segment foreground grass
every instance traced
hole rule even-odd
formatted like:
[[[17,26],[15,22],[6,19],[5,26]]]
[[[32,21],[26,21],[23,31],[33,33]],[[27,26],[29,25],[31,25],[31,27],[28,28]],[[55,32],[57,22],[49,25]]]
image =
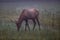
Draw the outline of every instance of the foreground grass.
[[[16,31],[12,31],[2,30],[4,31],[0,31],[0,40],[59,40],[60,39],[59,34],[59,32],[54,32],[43,30],[39,31],[41,32],[35,31],[29,31],[31,32],[25,31],[27,32],[23,31],[18,32]]]
[[[17,28],[13,26],[15,25],[9,26],[11,25],[5,26],[1,26],[0,24],[0,40],[60,40],[60,35],[59,34],[60,32],[58,31],[54,32],[56,31],[47,30],[45,29],[41,29],[40,31],[35,30],[35,31],[30,30],[32,31],[26,31],[26,32],[23,30],[22,30],[18,32],[16,29]]]

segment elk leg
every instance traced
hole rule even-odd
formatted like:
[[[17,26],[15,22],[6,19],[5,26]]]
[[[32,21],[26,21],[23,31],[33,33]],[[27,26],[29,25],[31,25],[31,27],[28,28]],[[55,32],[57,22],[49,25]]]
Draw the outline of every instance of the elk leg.
[[[20,27],[20,26],[18,26],[17,29],[18,32]]]
[[[38,18],[36,18],[37,24],[38,22],[39,29],[40,31],[40,24]]]
[[[20,23],[16,23],[17,27],[17,31],[19,31],[20,27]]]
[[[34,31],[36,24],[35,19],[33,19],[34,26],[33,29]]]
[[[30,30],[28,22],[28,20],[24,20],[26,21],[25,27],[25,31],[26,31],[26,27],[28,27],[29,31]]]

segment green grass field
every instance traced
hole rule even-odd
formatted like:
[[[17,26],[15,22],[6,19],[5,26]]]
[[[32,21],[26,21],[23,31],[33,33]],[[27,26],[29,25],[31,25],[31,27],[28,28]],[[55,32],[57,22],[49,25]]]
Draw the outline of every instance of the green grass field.
[[[11,23],[7,22],[7,24],[6,22],[3,26],[1,22],[0,24],[0,40],[60,40],[60,35],[59,34],[60,32],[58,31],[54,31],[43,29],[42,29],[39,31],[38,32],[35,28],[35,31],[30,30],[32,31],[26,31],[25,33],[25,30],[21,29],[18,33],[15,23]]]
[[[15,10],[13,11],[14,10],[2,10],[0,13],[0,40],[60,40],[60,21],[59,23],[60,19],[59,20],[60,17],[58,16],[60,16],[60,15],[59,15],[60,11],[56,12],[55,10],[54,13],[57,13],[55,14],[54,15],[53,17],[53,13],[54,12],[46,11],[42,11],[39,16],[39,20],[42,26],[41,25],[41,30],[39,32],[38,27],[37,25],[36,28],[33,32],[32,30],[28,31],[25,32],[24,27],[25,27],[24,23],[20,31],[18,33],[17,28],[15,23],[18,18],[19,15],[20,17],[20,13],[18,13],[18,16]],[[34,28],[33,27],[33,23],[29,22],[30,24],[30,29]],[[55,26],[52,26],[52,22],[54,25]],[[11,11],[11,13],[9,12]],[[49,29],[48,27],[49,25]]]

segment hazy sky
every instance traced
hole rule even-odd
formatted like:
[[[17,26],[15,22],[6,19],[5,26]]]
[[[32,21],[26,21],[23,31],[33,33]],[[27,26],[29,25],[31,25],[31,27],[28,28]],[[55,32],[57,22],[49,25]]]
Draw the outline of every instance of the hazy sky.
[[[54,1],[52,2],[56,1],[59,2],[60,0],[0,0],[0,2],[15,2],[26,1],[52,1],[50,2]]]
[[[34,7],[42,9],[47,8],[53,8],[60,9],[59,6],[60,8],[60,1],[58,0],[0,0],[0,10],[1,8],[6,9],[13,9],[17,8],[15,9],[23,8],[27,7],[25,8],[30,7],[32,7],[30,8]]]

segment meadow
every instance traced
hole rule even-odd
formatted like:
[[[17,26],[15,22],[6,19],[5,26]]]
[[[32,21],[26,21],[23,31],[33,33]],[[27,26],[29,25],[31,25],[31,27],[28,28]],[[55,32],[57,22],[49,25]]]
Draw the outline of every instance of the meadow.
[[[41,12],[39,18],[39,20],[41,24],[40,23],[41,27],[41,30],[39,32],[38,27],[37,25],[34,31],[32,31],[33,25],[33,23],[29,22],[30,23],[29,26],[30,24],[30,29],[32,30],[28,31],[25,32],[24,28],[25,24],[24,21],[21,28],[19,32],[18,33],[17,28],[15,22],[18,18],[19,14],[17,16],[16,11],[12,10],[8,10],[6,11],[5,9],[4,11],[0,11],[1,16],[0,14],[0,40],[60,40],[60,18],[59,20],[60,16],[59,18],[60,12],[58,11],[55,12],[55,10],[53,15],[53,12],[49,11],[46,10]],[[3,13],[4,13],[6,14],[1,14]],[[12,11],[12,12],[11,13],[11,11]],[[13,13],[13,14],[12,15],[12,13]],[[2,17],[2,15],[3,15],[3,16]]]
[[[24,31],[23,28],[18,32],[14,23],[5,23],[5,25],[3,26],[0,26],[0,40],[60,40],[60,38],[59,31],[57,30],[55,31],[47,29],[46,28],[42,29],[39,31],[36,29],[33,31],[32,30],[28,31]],[[1,22],[0,24],[1,25]],[[8,25],[9,24],[11,25]]]

